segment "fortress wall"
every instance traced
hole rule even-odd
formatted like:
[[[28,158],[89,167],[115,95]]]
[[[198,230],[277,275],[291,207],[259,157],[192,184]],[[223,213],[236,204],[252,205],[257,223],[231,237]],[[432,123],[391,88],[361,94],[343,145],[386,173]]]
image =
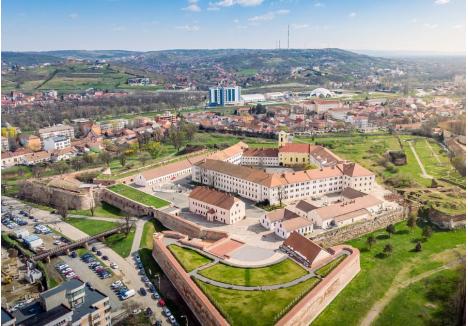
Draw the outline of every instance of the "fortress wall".
[[[177,261],[164,244],[162,234],[156,234],[153,239],[153,257],[189,307],[197,318],[201,325],[214,326],[227,326],[229,324],[223,317],[206,296],[198,287]]]
[[[360,255],[359,250],[349,246],[338,246],[332,248],[336,251],[346,250],[351,254],[344,260],[329,274],[307,294],[285,315],[275,325],[287,326],[296,325],[310,325],[315,318],[320,314],[360,271]]]

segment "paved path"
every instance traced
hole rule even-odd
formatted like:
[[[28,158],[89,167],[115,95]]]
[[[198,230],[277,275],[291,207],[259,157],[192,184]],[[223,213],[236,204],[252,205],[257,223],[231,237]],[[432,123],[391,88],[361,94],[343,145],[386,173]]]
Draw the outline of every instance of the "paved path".
[[[144,226],[144,225],[147,221],[150,218],[146,218],[142,219],[137,219],[135,223],[135,228],[136,226],[134,238],[131,249],[130,254],[127,258],[127,260],[131,259],[134,253],[138,252],[140,247],[140,244],[142,237]]]
[[[68,214],[68,216],[66,217],[77,218],[87,219],[105,221],[119,223],[123,223],[125,222],[124,218],[115,218],[96,216],[89,216],[72,214]]]
[[[406,280],[402,282],[394,282],[392,285],[381,299],[375,303],[361,322],[359,326],[370,326],[378,318],[380,314],[384,309],[398,294],[400,290],[406,288],[412,284],[428,277],[443,270],[448,269],[452,267],[460,264],[460,259],[457,259],[437,268],[418,275],[412,278]]]
[[[416,151],[413,146],[412,142],[410,141],[408,141],[409,146],[411,149],[419,165],[422,172],[422,177],[428,179],[432,179],[434,178],[430,175],[428,175],[423,164],[422,163]]]

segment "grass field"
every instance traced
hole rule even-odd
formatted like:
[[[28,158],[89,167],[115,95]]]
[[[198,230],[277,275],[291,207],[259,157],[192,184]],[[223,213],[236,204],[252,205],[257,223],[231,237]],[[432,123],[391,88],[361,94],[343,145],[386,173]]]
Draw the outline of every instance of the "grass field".
[[[461,281],[461,272],[457,269],[447,269],[439,272],[429,277],[415,283],[402,290],[387,306],[375,322],[374,325],[379,326],[406,325],[416,326],[433,325],[457,325],[456,307],[454,303],[454,297],[457,293],[458,288]]]
[[[454,255],[455,248],[464,253],[466,236],[465,229],[453,231],[436,231],[427,241],[422,243],[423,251],[414,253],[415,240],[421,239],[421,229],[417,228],[412,232],[403,222],[396,225],[396,234],[389,238],[384,229],[373,233],[377,240],[376,244],[368,251],[366,243],[367,236],[349,242],[349,244],[361,250],[361,271],[321,314],[314,322],[314,325],[357,325],[377,300],[382,297],[391,286],[393,281],[402,281],[438,267],[444,265],[450,257]],[[382,255],[383,247],[388,243],[393,246],[393,253],[386,257]]]
[[[169,245],[168,248],[177,260],[186,271],[189,272],[212,261],[208,258],[191,249],[183,248],[177,245]]]
[[[135,232],[135,228],[132,228],[128,234],[123,233],[117,233],[110,236],[105,239],[105,244],[112,249],[121,256],[125,258],[129,256],[134,238]]]
[[[153,233],[156,232],[160,232],[166,230],[167,230],[159,221],[155,219],[152,219],[146,222],[145,222],[144,226],[141,240],[140,244],[140,248],[147,248],[152,249],[153,247]]]
[[[221,288],[196,280],[195,281],[198,285],[225,317],[231,325],[272,325],[285,313],[301,298],[315,286],[320,281],[316,278],[312,278],[289,288],[267,291],[241,291],[230,289]]]
[[[307,271],[291,260],[287,259],[279,263],[270,266],[259,268],[239,268],[226,265],[220,263],[206,269],[202,270],[198,273],[210,279],[225,283],[244,286],[258,286],[279,284],[289,282],[307,274]]]
[[[330,272],[344,260],[347,256],[342,256],[336,259],[335,259],[324,266],[316,270],[315,273],[320,276],[323,277],[327,276]]]
[[[136,189],[122,184],[118,184],[108,187],[108,189],[130,199],[145,205],[150,206],[157,208],[163,207],[169,205],[169,202]]]
[[[103,202],[100,203],[100,204],[95,207],[94,216],[103,217],[116,218],[120,218],[125,216],[125,214],[118,208],[107,203]],[[91,214],[91,210],[71,210],[70,209],[69,214],[86,216],[90,217],[94,215]]]
[[[119,223],[106,221],[88,219],[84,218],[67,218],[66,223],[70,224],[82,231],[92,236],[101,233],[119,226]]]

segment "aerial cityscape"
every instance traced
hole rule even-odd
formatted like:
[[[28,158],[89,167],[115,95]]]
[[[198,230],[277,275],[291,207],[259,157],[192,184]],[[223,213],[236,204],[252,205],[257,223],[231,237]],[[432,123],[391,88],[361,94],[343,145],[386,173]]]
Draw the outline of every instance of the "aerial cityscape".
[[[261,325],[452,326],[466,325],[466,4],[464,0],[382,1],[360,0],[184,0],[164,1],[134,0],[64,1],[2,0],[1,103],[1,326],[12,326]]]

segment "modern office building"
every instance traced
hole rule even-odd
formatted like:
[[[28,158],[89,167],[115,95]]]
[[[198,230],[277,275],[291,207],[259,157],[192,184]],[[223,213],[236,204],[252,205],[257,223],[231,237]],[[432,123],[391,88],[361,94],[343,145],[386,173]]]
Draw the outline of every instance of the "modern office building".
[[[238,86],[233,86],[231,87],[213,87],[209,89],[208,100],[208,106],[216,106],[235,105],[241,103],[241,88]]]
[[[15,319],[16,325],[31,326],[46,325],[91,326],[111,326],[111,308],[109,298],[104,294],[79,280],[73,279],[63,283],[60,285],[40,294],[38,299],[12,313],[12,315]]]

